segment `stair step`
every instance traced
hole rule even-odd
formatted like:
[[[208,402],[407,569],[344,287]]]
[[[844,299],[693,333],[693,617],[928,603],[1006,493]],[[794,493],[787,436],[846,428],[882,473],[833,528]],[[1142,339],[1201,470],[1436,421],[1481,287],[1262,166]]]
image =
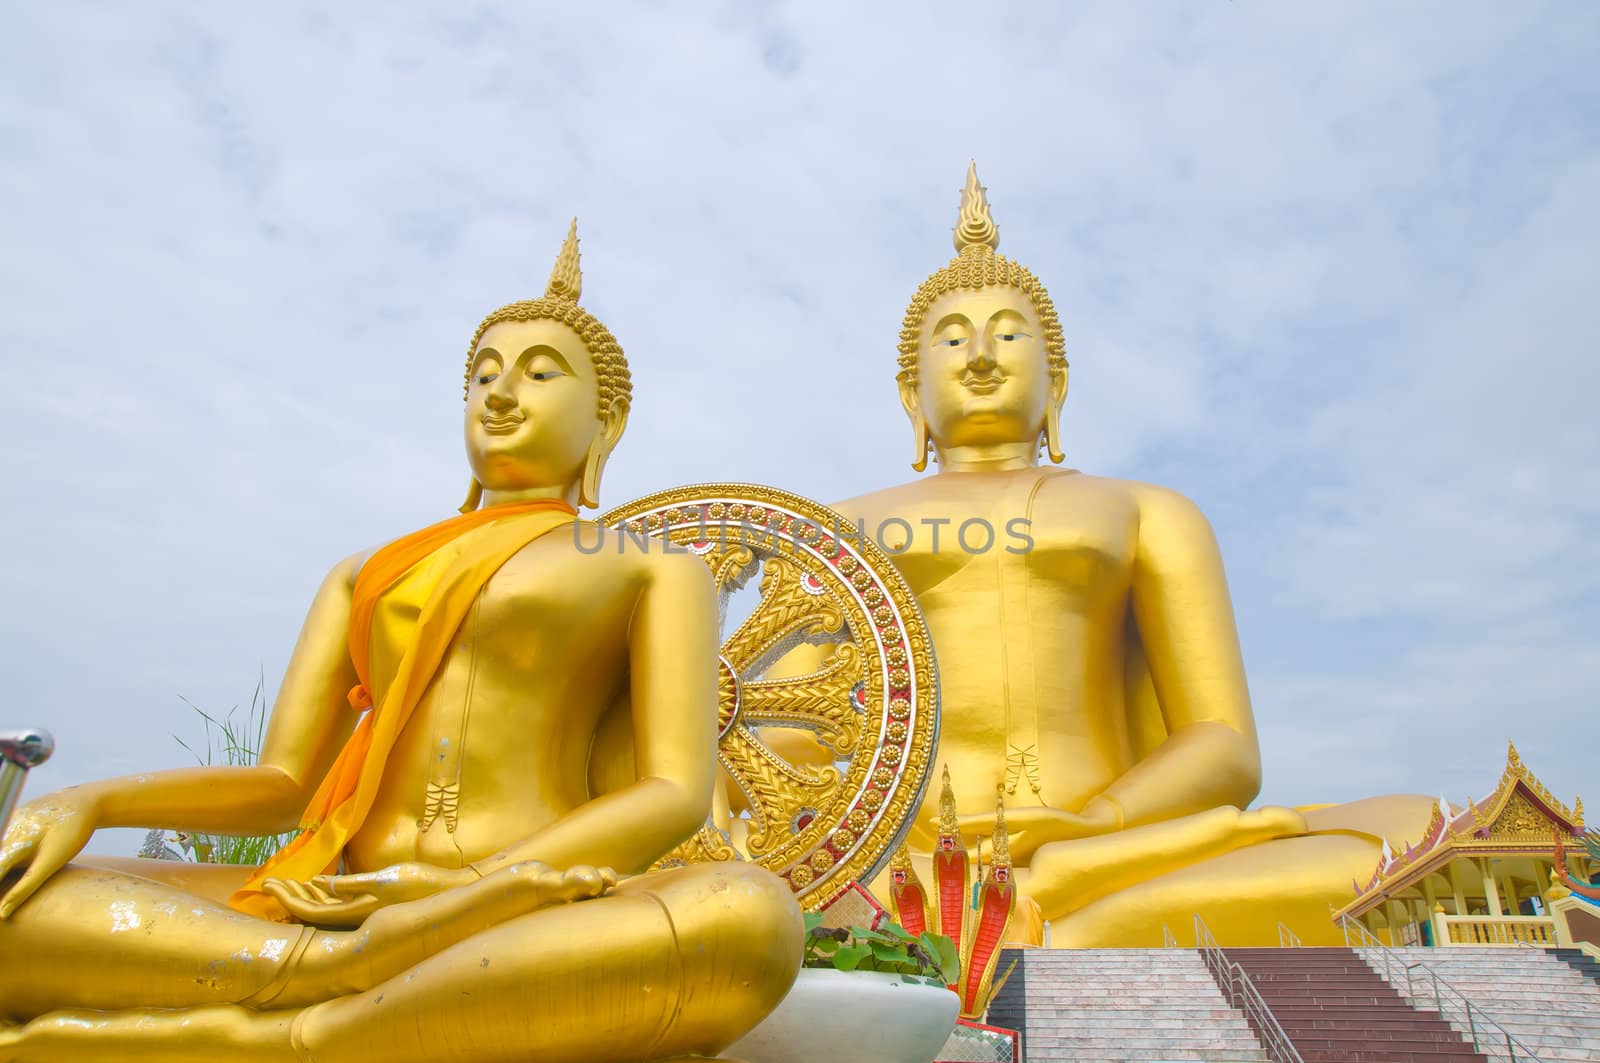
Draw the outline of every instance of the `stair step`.
[[[1266,1055],[1242,1013],[1230,1006],[1197,952],[1172,950],[1028,950],[1012,953],[1001,961],[1021,960],[1017,973],[1002,991],[993,1011],[1020,1017],[1012,1020],[1023,1027],[1023,1053],[1032,1063],[1113,1060],[1125,1063],[1189,1060],[1223,1063],[1267,1063]]]

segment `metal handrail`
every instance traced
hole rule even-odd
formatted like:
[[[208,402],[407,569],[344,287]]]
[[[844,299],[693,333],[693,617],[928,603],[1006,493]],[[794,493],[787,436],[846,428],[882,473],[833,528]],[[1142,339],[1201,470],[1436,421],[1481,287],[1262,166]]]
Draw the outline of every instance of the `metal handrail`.
[[[1242,1011],[1271,1059],[1276,1063],[1304,1063],[1303,1059],[1244,970],[1226,956],[1200,915],[1196,912],[1194,919],[1196,946],[1213,978],[1226,995],[1230,1005]]]
[[[1542,1063],[1540,1057],[1522,1041],[1491,1017],[1480,1005],[1476,1005],[1426,963],[1420,961],[1408,964],[1359,922],[1341,914],[1339,918],[1347,945],[1379,973],[1384,980],[1398,990],[1403,975],[1405,998],[1414,1004],[1417,998],[1413,981],[1414,973],[1418,968],[1427,973],[1432,983],[1435,1010],[1453,1025],[1464,1022],[1474,1050],[1500,1059],[1503,1048],[1504,1057],[1516,1063]],[[1444,1005],[1448,1003],[1459,1011],[1461,1019],[1454,1018]]]
[[[28,771],[48,760],[54,749],[54,741],[48,732],[36,728],[10,732],[0,732],[0,837],[3,837],[18,799]]]
[[[1162,924],[1163,942],[1163,948],[1174,948],[1178,947],[1177,941],[1170,927],[1165,923]]]
[[[1277,924],[1279,947],[1290,947],[1297,948],[1302,947],[1302,942],[1298,935],[1280,920]]]

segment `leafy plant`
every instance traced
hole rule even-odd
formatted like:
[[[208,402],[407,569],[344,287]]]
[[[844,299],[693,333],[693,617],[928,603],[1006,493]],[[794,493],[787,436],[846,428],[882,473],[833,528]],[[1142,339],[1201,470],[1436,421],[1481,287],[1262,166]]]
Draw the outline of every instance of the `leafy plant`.
[[[243,720],[236,721],[237,704],[220,719],[182,698],[203,720],[205,739],[203,753],[175,734],[174,739],[202,765],[250,766],[257,763],[264,736],[268,712],[264,688],[264,677],[260,677]],[[259,865],[289,842],[297,832],[260,836],[237,836],[179,832],[169,840],[160,830],[148,834],[141,855],[206,863]],[[176,850],[164,843],[170,840],[178,845]]]
[[[887,920],[878,930],[860,927],[832,928],[823,926],[821,913],[805,913],[805,968],[830,968],[842,971],[871,971],[895,973],[932,985],[945,986],[956,984],[960,977],[960,963],[955,945],[949,938],[928,931],[915,937],[896,923]]]

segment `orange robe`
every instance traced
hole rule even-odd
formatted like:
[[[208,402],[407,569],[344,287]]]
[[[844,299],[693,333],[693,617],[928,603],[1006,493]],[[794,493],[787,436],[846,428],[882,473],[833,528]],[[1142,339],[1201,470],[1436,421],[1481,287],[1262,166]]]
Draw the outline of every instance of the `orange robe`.
[[[476,598],[497,570],[526,545],[575,519],[572,507],[554,499],[508,504],[475,511],[432,525],[383,547],[364,563],[353,589],[349,630],[349,652],[360,682],[349,692],[352,708],[367,711],[302,815],[300,835],[255,870],[228,902],[236,910],[269,919],[288,921],[289,913],[261,887],[266,878],[304,881],[335,870],[345,846],[361,827],[378,793],[390,752]],[[373,676],[370,670],[373,615],[384,593],[401,583],[418,601],[413,630],[390,675]]]

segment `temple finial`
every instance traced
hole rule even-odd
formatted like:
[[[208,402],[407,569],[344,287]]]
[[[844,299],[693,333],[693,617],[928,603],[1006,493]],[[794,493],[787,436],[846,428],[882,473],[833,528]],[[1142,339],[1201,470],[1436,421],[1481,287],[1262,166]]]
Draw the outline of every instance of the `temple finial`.
[[[1575,799],[1573,810],[1573,822],[1575,827],[1582,827],[1584,824],[1584,818],[1585,814],[1581,795],[1577,795]]]
[[[580,299],[582,283],[579,255],[579,244],[576,231],[577,219],[573,217],[567,236],[555,262],[544,298],[575,303]]]
[[[947,764],[943,769],[939,809],[939,834],[954,836],[959,834],[959,823],[955,797]]]
[[[1508,751],[1507,758],[1508,768],[1515,770],[1523,768],[1521,759],[1513,741],[1508,741]]]
[[[992,847],[991,863],[995,867],[1011,868],[1011,859],[1009,848],[1009,838],[1005,820],[1004,786],[996,786],[996,819]]]
[[[954,231],[954,243],[958,253],[962,253],[971,248],[986,246],[991,250],[997,250],[999,242],[998,230],[991,215],[984,187],[979,183],[974,161],[969,162],[969,169],[962,195],[957,227]]]

